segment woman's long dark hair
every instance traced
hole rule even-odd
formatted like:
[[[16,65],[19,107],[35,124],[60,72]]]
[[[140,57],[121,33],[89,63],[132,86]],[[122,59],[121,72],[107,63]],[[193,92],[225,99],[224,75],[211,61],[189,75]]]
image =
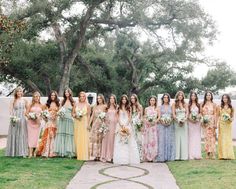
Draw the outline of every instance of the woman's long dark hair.
[[[162,97],[161,96],[162,106],[164,103],[164,97],[167,96],[168,98],[168,104],[170,104],[170,95],[168,93],[164,93]]]
[[[192,99],[192,95],[195,95],[196,96],[196,100],[195,100],[197,108],[198,106],[198,111],[200,114],[200,105],[198,101],[198,96],[196,92],[195,91],[191,91],[190,94],[189,99],[189,103],[188,108],[190,113],[191,111],[191,107],[193,103]]]
[[[223,94],[221,100],[221,109],[223,109],[226,104],[225,104],[223,100],[224,96],[228,99],[228,105],[231,110],[231,118],[233,116],[234,110],[232,106],[231,99],[229,95],[227,94]]]
[[[211,91],[207,91],[204,96],[204,99],[202,107],[204,107],[207,101],[207,99],[206,99],[208,92],[211,96],[211,101],[213,104],[213,93]]]
[[[66,90],[69,94],[69,100],[71,104],[72,108],[73,107],[75,102],[73,98],[72,90],[69,88],[65,89],[65,90],[63,94],[63,100],[61,104],[63,107],[67,99],[66,94],[65,96]]]
[[[48,96],[48,101],[47,99],[46,105],[49,109],[51,104],[53,102],[55,102],[58,107],[60,107],[60,98],[59,100],[58,95],[56,91],[51,91],[49,95]],[[55,100],[53,101],[51,98],[51,96],[54,92],[55,96]]]
[[[181,93],[183,97],[183,99],[181,101],[181,102],[184,106],[185,103],[184,98],[185,100],[185,96],[183,91],[178,91],[175,96],[175,107],[176,109],[180,107],[179,105],[180,103],[178,98]]]
[[[135,99],[135,103],[133,105],[131,101],[130,99],[131,111],[132,113],[134,110],[133,106],[134,105],[137,111],[142,111],[141,104],[139,103],[138,96],[136,94],[132,94],[131,97],[133,96]]]
[[[110,108],[111,104],[110,101],[111,97],[113,97],[115,101],[114,104],[116,110],[117,106],[117,99],[115,95],[113,94],[111,94],[108,100],[107,107],[106,106],[106,111]]]
[[[130,109],[130,105],[129,101],[128,96],[124,94],[124,95],[121,96],[119,104],[118,111],[118,113],[121,108],[123,104],[122,103],[122,99],[125,98],[126,99],[125,110],[129,112],[129,114],[131,110]]]

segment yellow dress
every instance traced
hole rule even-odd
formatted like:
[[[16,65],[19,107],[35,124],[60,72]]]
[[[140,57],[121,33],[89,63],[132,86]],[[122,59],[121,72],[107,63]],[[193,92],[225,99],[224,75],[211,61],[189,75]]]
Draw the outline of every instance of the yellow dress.
[[[229,108],[227,109],[221,109],[220,111],[219,130],[218,145],[218,149],[219,159],[235,159],[235,157],[233,149],[232,134],[232,122],[228,121],[224,121],[223,119],[223,115],[226,113],[230,115],[231,113],[231,109]]]
[[[87,107],[85,107],[81,110],[77,107],[76,110],[77,112],[78,110],[82,111],[83,112],[83,116],[79,119],[75,119],[74,128],[74,134],[76,150],[77,160],[88,160],[89,158],[89,133],[87,129],[88,124],[87,113]]]

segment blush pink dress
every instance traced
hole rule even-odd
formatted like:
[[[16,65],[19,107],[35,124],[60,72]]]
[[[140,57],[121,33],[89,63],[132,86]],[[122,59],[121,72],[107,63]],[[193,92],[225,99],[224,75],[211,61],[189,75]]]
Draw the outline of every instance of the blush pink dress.
[[[109,130],[103,138],[102,141],[101,161],[105,162],[107,161],[111,161],[113,158],[114,145],[115,133],[117,122],[118,124],[117,110],[113,109],[115,110],[108,109],[106,116],[106,118],[105,122],[109,129]]]
[[[31,148],[36,148],[38,143],[38,141],[40,130],[40,125],[41,123],[40,118],[36,120],[31,120],[30,118],[27,122],[28,130],[28,146]],[[33,106],[30,108],[30,112],[32,112],[36,113],[36,114],[39,118],[42,110],[43,109],[39,106]]]

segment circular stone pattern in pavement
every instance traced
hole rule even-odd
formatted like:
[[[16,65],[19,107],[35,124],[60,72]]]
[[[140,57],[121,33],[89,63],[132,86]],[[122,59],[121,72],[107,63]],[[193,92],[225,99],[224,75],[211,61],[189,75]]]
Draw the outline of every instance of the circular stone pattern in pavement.
[[[139,168],[128,166],[119,166],[115,167],[111,167],[104,170],[103,173],[104,175],[109,176],[114,178],[123,179],[128,179],[130,178],[144,176],[146,174],[147,174],[145,170]]]
[[[147,189],[150,187],[147,187],[138,183],[128,181],[124,180],[119,180],[121,181],[116,181],[108,183],[105,183],[97,187],[96,189],[112,189],[110,188],[115,189]]]

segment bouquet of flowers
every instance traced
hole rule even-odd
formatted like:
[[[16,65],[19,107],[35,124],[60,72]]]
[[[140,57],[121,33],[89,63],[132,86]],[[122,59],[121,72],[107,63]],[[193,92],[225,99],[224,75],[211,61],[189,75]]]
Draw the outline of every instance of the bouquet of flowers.
[[[178,118],[177,116],[177,123],[180,124],[178,125],[182,127],[184,124],[186,120],[187,119],[183,116],[179,116]]]
[[[81,119],[82,118],[84,114],[82,110],[77,110],[76,113],[76,118]]]
[[[37,118],[37,116],[35,112],[30,112],[29,115],[29,119],[34,120],[38,119]]]
[[[198,120],[198,113],[196,111],[192,111],[190,116],[191,120],[196,121]]]
[[[41,117],[42,115],[43,119],[48,120],[50,118],[50,114],[48,110],[45,110],[41,112]]]
[[[103,122],[100,127],[98,131],[100,131],[98,132],[104,134],[102,135],[106,135],[106,134],[109,130],[108,126]]]
[[[231,117],[228,113],[225,113],[222,115],[223,121],[228,122],[226,121],[230,121]]]
[[[152,123],[153,122],[156,120],[156,114],[150,114],[152,115],[147,115],[147,118],[148,122]]]
[[[160,119],[160,121],[166,125],[170,125],[172,121],[172,119],[170,115],[168,114],[163,114]]]
[[[207,125],[210,121],[210,117],[208,115],[204,115],[202,118],[202,120],[201,120],[204,125]]]
[[[106,116],[106,113],[104,112],[100,112],[98,116],[99,119],[104,120]]]
[[[57,113],[58,116],[63,119],[64,118],[65,118],[66,113],[66,109],[63,107],[61,107],[59,111]]]
[[[133,125],[136,130],[137,128],[137,131],[140,131],[142,127],[142,125],[143,125],[141,120],[136,116],[133,118],[132,119],[132,125]]]
[[[15,126],[15,124],[21,119],[15,116],[10,116],[10,121],[13,126]]]
[[[120,135],[120,143],[124,144],[128,144],[128,141],[131,134],[130,131],[130,129],[126,127],[121,127],[117,133],[118,134]]]

